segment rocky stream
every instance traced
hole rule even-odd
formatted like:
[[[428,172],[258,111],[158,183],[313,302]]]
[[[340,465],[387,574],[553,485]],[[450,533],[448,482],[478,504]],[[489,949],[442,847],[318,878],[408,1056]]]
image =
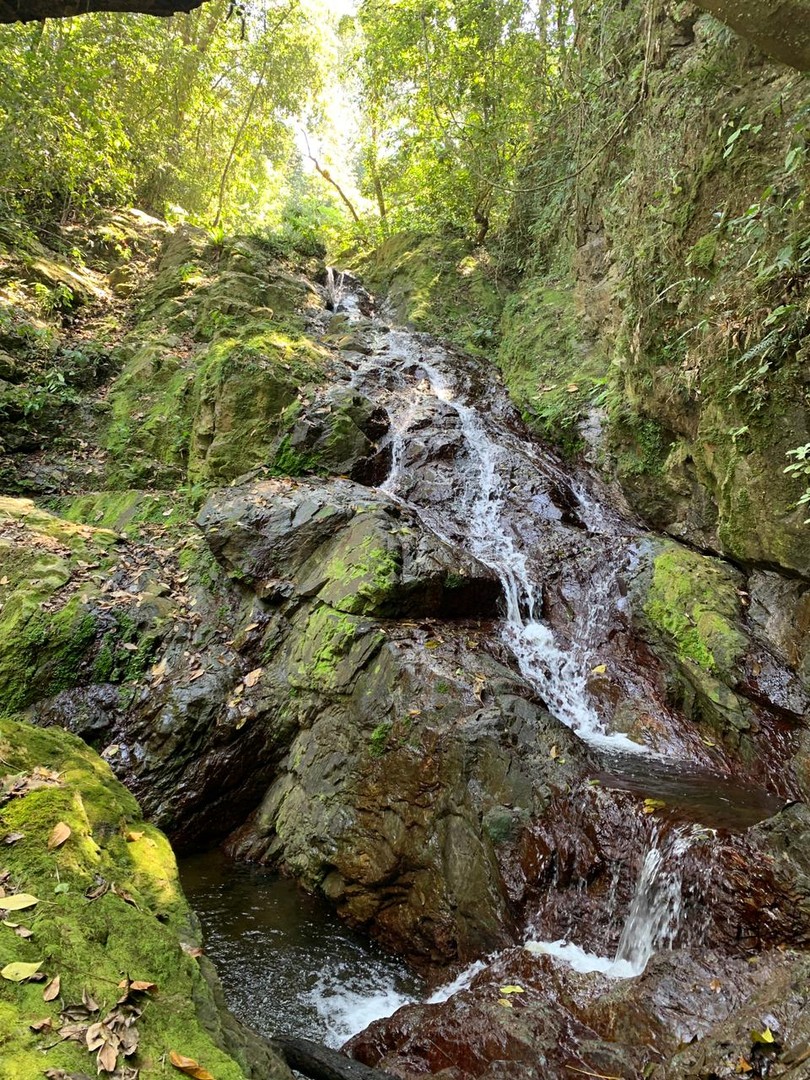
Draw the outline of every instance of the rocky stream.
[[[155,243],[164,253],[140,300],[141,336],[123,340],[124,366],[82,413],[81,435],[57,453],[20,441],[13,463],[12,496],[0,500],[4,634],[16,643],[0,655],[5,704],[39,727],[67,728],[97,750],[180,854],[184,887],[202,922],[232,1010],[267,1038],[285,1032],[344,1047],[355,1060],[404,1080],[433,1075],[448,1080],[656,1080],[810,1076],[810,843],[806,580],[771,564],[743,566],[645,529],[614,484],[588,466],[565,463],[530,434],[492,363],[404,327],[350,275],[294,273],[247,240],[206,256],[204,240],[182,230]],[[286,1064],[253,1053],[250,1077],[290,1077]],[[190,527],[182,482],[202,485]],[[237,323],[265,318],[252,338]]]
[[[259,809],[227,844],[233,856],[307,871],[350,922],[364,926],[426,975],[429,988],[421,992],[367,954],[350,971],[334,938],[314,948],[285,976],[274,958],[281,919],[261,946],[262,970],[246,991],[233,915],[217,947],[241,1017],[270,1037],[277,1029],[302,1030],[300,992],[286,1017],[271,1005],[293,985],[318,1006],[307,1035],[337,1044],[351,1031],[350,1054],[395,1076],[507,1077],[767,1075],[782,1050],[810,1020],[801,988],[807,961],[790,951],[806,937],[805,859],[795,846],[808,824],[798,779],[786,767],[808,700],[767,634],[768,571],[746,582],[738,569],[647,533],[612,490],[587,473],[572,471],[529,437],[492,368],[415,332],[390,326],[356,282],[340,274],[327,281],[328,322],[353,334],[342,363],[352,407],[372,427],[375,451],[353,467],[354,481],[256,481],[211,503],[200,519],[220,557],[238,558],[245,573],[273,572],[301,596],[316,595],[353,619],[352,643],[337,660],[337,686],[371,730],[372,760],[362,760],[332,716],[313,713]],[[190,895],[214,930],[217,889],[192,887]],[[693,635],[713,658],[695,660],[677,634]],[[777,1069],[777,1075],[807,1076],[802,1049],[795,1068]],[[304,986],[309,968],[319,973],[316,993]],[[252,535],[233,535],[235,519]]]

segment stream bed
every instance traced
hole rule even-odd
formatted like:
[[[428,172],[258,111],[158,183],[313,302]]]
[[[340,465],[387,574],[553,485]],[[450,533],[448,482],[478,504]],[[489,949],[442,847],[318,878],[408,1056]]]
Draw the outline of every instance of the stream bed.
[[[233,1012],[265,1037],[283,1032],[350,1049],[361,1061],[423,1076],[451,1067],[450,1078],[523,1076],[521,1061],[543,1066],[545,1075],[637,1076],[728,1018],[737,998],[720,992],[737,983],[739,999],[758,990],[750,961],[780,972],[793,962],[765,950],[786,947],[805,917],[795,917],[796,878],[771,856],[767,821],[795,803],[793,775],[778,764],[793,744],[788,707],[771,708],[765,685],[791,686],[767,649],[746,639],[751,661],[724,683],[714,676],[718,665],[679,655],[650,622],[650,589],[676,545],[647,532],[599,481],[565,465],[527,434],[490,366],[415,333],[362,317],[361,293],[336,290],[331,306],[341,333],[353,327],[355,348],[342,350],[355,409],[366,403],[384,417],[373,474],[359,490],[363,514],[397,522],[394,530],[366,535],[364,553],[385,558],[376,580],[363,562],[342,572],[355,591],[328,593],[335,625],[366,633],[360,619],[394,570],[416,588],[418,558],[394,536],[417,537],[439,567],[446,556],[461,570],[475,559],[478,588],[500,585],[500,606],[427,614],[406,606],[394,620],[381,600],[378,630],[385,658],[366,681],[334,684],[360,710],[371,753],[347,756],[345,717],[332,729],[319,697],[264,808],[284,806],[287,821],[307,819],[305,851],[336,831],[328,856],[329,889],[356,924],[366,907],[378,916],[372,931],[430,973],[432,991],[403,963],[345,927],[331,908],[274,873],[212,853],[184,860],[180,873]],[[293,544],[288,535],[325,513],[314,480],[265,490],[268,512],[283,518],[284,543],[265,556],[270,591]],[[705,616],[697,602],[682,616],[691,574],[713,574],[737,607],[742,584],[719,562],[695,568],[686,560],[686,586],[669,601],[688,627]],[[255,833],[250,824],[227,850],[261,860],[281,835]],[[272,676],[297,694],[298,652]],[[295,570],[287,591],[324,589]],[[344,798],[343,785],[352,786],[351,802],[334,818],[323,809]],[[384,696],[386,665],[405,674]],[[610,1017],[626,1008],[626,1031],[619,1038]],[[775,826],[790,842],[797,829],[791,818]],[[660,995],[679,1004],[674,1018],[658,1004]],[[439,765],[461,751],[456,776]],[[484,882],[468,896],[467,877]]]

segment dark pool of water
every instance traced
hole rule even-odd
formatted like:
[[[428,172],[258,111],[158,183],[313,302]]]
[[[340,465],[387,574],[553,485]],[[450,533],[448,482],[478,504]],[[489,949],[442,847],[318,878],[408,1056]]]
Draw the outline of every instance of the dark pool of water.
[[[387,1016],[409,1001],[424,999],[425,985],[399,961],[344,926],[327,905],[305,894],[292,882],[260,868],[236,864],[217,851],[180,860],[180,872],[184,891],[202,922],[206,952],[217,967],[231,1011],[255,1030],[268,1037],[281,1032],[306,1037],[337,1047],[376,1018]]]
[[[687,820],[713,828],[740,832],[778,812],[785,805],[785,800],[759,787],[690,768],[681,764],[641,755],[629,756],[605,760],[605,770],[595,775],[605,787],[631,791],[645,798],[650,797],[664,801],[669,808]]]

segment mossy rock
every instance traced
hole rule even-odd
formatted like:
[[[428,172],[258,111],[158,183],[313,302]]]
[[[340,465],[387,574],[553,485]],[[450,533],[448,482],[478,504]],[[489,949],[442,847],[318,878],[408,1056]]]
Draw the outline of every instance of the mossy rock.
[[[109,548],[118,538],[110,531],[69,522],[37,508],[29,500],[0,499],[0,525],[14,525],[0,541],[0,707],[0,714],[9,714],[40,698],[75,685],[81,678],[81,668],[96,640],[96,620],[89,601],[98,589],[89,579],[61,602],[59,594],[73,579],[75,566],[109,558]]]
[[[403,232],[388,238],[368,257],[361,260],[357,267],[367,288],[385,297],[399,322],[411,324],[420,329],[445,336],[471,352],[491,351],[497,343],[498,327],[505,296],[505,288],[495,272],[485,252],[472,250],[467,242],[413,232]]]
[[[546,439],[565,453],[574,454],[585,447],[580,425],[591,409],[601,403],[604,387],[604,359],[584,340],[581,317],[572,285],[528,279],[506,302],[501,325],[502,337],[497,356],[497,361],[511,396],[531,426]]]
[[[33,931],[25,941],[8,925],[0,926],[0,957],[3,963],[37,963],[46,977],[61,976],[60,1000],[44,1003],[41,983],[0,981],[0,1057],[3,1075],[16,1080],[40,1080],[45,1067],[83,1073],[95,1071],[95,1061],[81,1042],[59,1039],[51,1030],[36,1035],[28,1025],[49,1016],[57,1030],[62,1006],[80,1002],[85,991],[100,1005],[99,1018],[112,1008],[121,995],[118,982],[126,976],[158,984],[155,993],[143,996],[143,1013],[136,1023],[141,1038],[136,1056],[128,1061],[140,1069],[142,1080],[155,1080],[177,1075],[167,1060],[170,1050],[194,1059],[220,1080],[243,1080],[249,1069],[218,1046],[198,1017],[197,1001],[215,1013],[212,994],[196,960],[182,946],[194,945],[194,919],[180,889],[175,859],[165,836],[143,820],[134,798],[113,777],[107,765],[76,738],[58,729],[41,730],[9,719],[0,719],[0,756],[7,774],[34,779],[34,789],[5,802],[1,810],[3,829],[23,837],[5,849],[3,864],[10,874],[5,890],[29,892],[40,899],[35,907],[15,914],[13,921]],[[61,846],[49,850],[48,839],[58,822],[68,826],[71,834]],[[290,1076],[281,1065],[274,1076]]]
[[[748,639],[741,630],[742,606],[739,590],[742,584],[741,575],[719,560],[704,556],[674,544],[663,543],[657,547],[651,580],[642,611],[647,620],[665,639],[680,661],[691,664],[727,679],[731,679],[746,648]]]
[[[721,560],[701,555],[673,543],[658,542],[654,545],[651,574],[641,576],[645,583],[637,600],[637,607],[654,646],[668,668],[670,701],[701,729],[722,740],[745,760],[753,760],[755,748],[747,736],[753,725],[750,703],[734,691],[741,674],[741,664],[751,643],[745,629],[741,592],[743,576]]]

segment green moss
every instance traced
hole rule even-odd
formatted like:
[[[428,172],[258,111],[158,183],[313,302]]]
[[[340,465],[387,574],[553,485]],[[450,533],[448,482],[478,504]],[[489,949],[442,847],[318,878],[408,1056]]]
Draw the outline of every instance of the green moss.
[[[687,259],[688,264],[695,269],[707,271],[714,267],[718,245],[717,232],[710,232],[700,237],[692,247]]]
[[[385,722],[378,725],[372,732],[369,738],[370,753],[375,757],[380,757],[385,753],[392,730],[392,724],[389,722]]]
[[[195,1000],[211,1001],[196,961],[182,950],[180,942],[188,934],[192,916],[180,890],[175,861],[165,837],[142,820],[135,800],[112,776],[107,765],[77,739],[60,730],[43,730],[0,718],[0,757],[11,772],[30,775],[36,766],[59,772],[59,784],[48,784],[6,804],[2,810],[4,826],[23,833],[23,839],[8,849],[3,859],[14,885],[39,897],[39,905],[15,918],[34,931],[31,939],[21,940],[9,927],[0,927],[0,950],[4,961],[39,961],[46,976],[60,975],[64,1003],[80,1002],[85,989],[99,1002],[103,1015],[119,997],[118,983],[123,974],[158,983],[158,997],[146,997],[144,1012],[138,1023],[140,1046],[134,1062],[144,1080],[161,1080],[175,1074],[165,1059],[170,1049],[196,1059],[221,1080],[240,1080],[245,1075],[235,1061],[216,1047],[197,1019]],[[61,1068],[71,1072],[93,1072],[94,1061],[81,1044],[31,1032],[28,1024],[49,1015],[58,1023],[59,1002],[43,1003],[41,985],[0,981],[0,1051],[4,1074],[19,1080],[40,1078],[44,1068]],[[46,841],[56,822],[68,824],[72,834],[60,848],[49,852]],[[84,892],[102,882],[110,886],[106,893],[90,902]]]
[[[96,621],[94,615],[86,609],[81,596],[74,596],[57,612],[42,611],[38,598],[42,595],[34,588],[30,593],[23,584],[9,599],[9,611],[4,608],[0,625],[0,713],[7,714],[17,711],[40,698],[55,694],[80,682],[84,660],[96,641]],[[34,573],[39,564],[33,564]]]
[[[741,617],[741,603],[731,572],[720,562],[673,545],[665,549],[655,558],[652,578],[643,609],[647,620],[673,644],[678,660],[694,663],[703,670],[729,677],[746,646],[747,639],[736,626]]]
[[[502,339],[497,359],[512,397],[532,427],[566,454],[572,455],[584,448],[579,425],[589,411],[601,398],[604,388],[604,364],[596,350],[587,348],[582,338],[581,319],[576,309],[572,288],[550,285],[544,281],[530,279],[507,301],[502,322]]]
[[[505,290],[488,256],[480,251],[473,253],[466,242],[411,232],[391,236],[358,266],[369,289],[385,294],[395,311],[398,320],[446,337],[472,352],[490,351],[496,343]]]
[[[290,445],[290,437],[286,434],[279,443],[275,451],[269,470],[270,475],[295,477],[310,474],[318,471],[318,456],[310,453],[301,453],[293,449]]]
[[[339,552],[330,562],[326,572],[328,583],[321,592],[322,599],[343,611],[354,614],[384,613],[388,604],[392,601],[399,585],[401,566],[401,554],[383,543],[389,538],[381,533],[373,532],[365,534],[359,544],[353,529]]]

